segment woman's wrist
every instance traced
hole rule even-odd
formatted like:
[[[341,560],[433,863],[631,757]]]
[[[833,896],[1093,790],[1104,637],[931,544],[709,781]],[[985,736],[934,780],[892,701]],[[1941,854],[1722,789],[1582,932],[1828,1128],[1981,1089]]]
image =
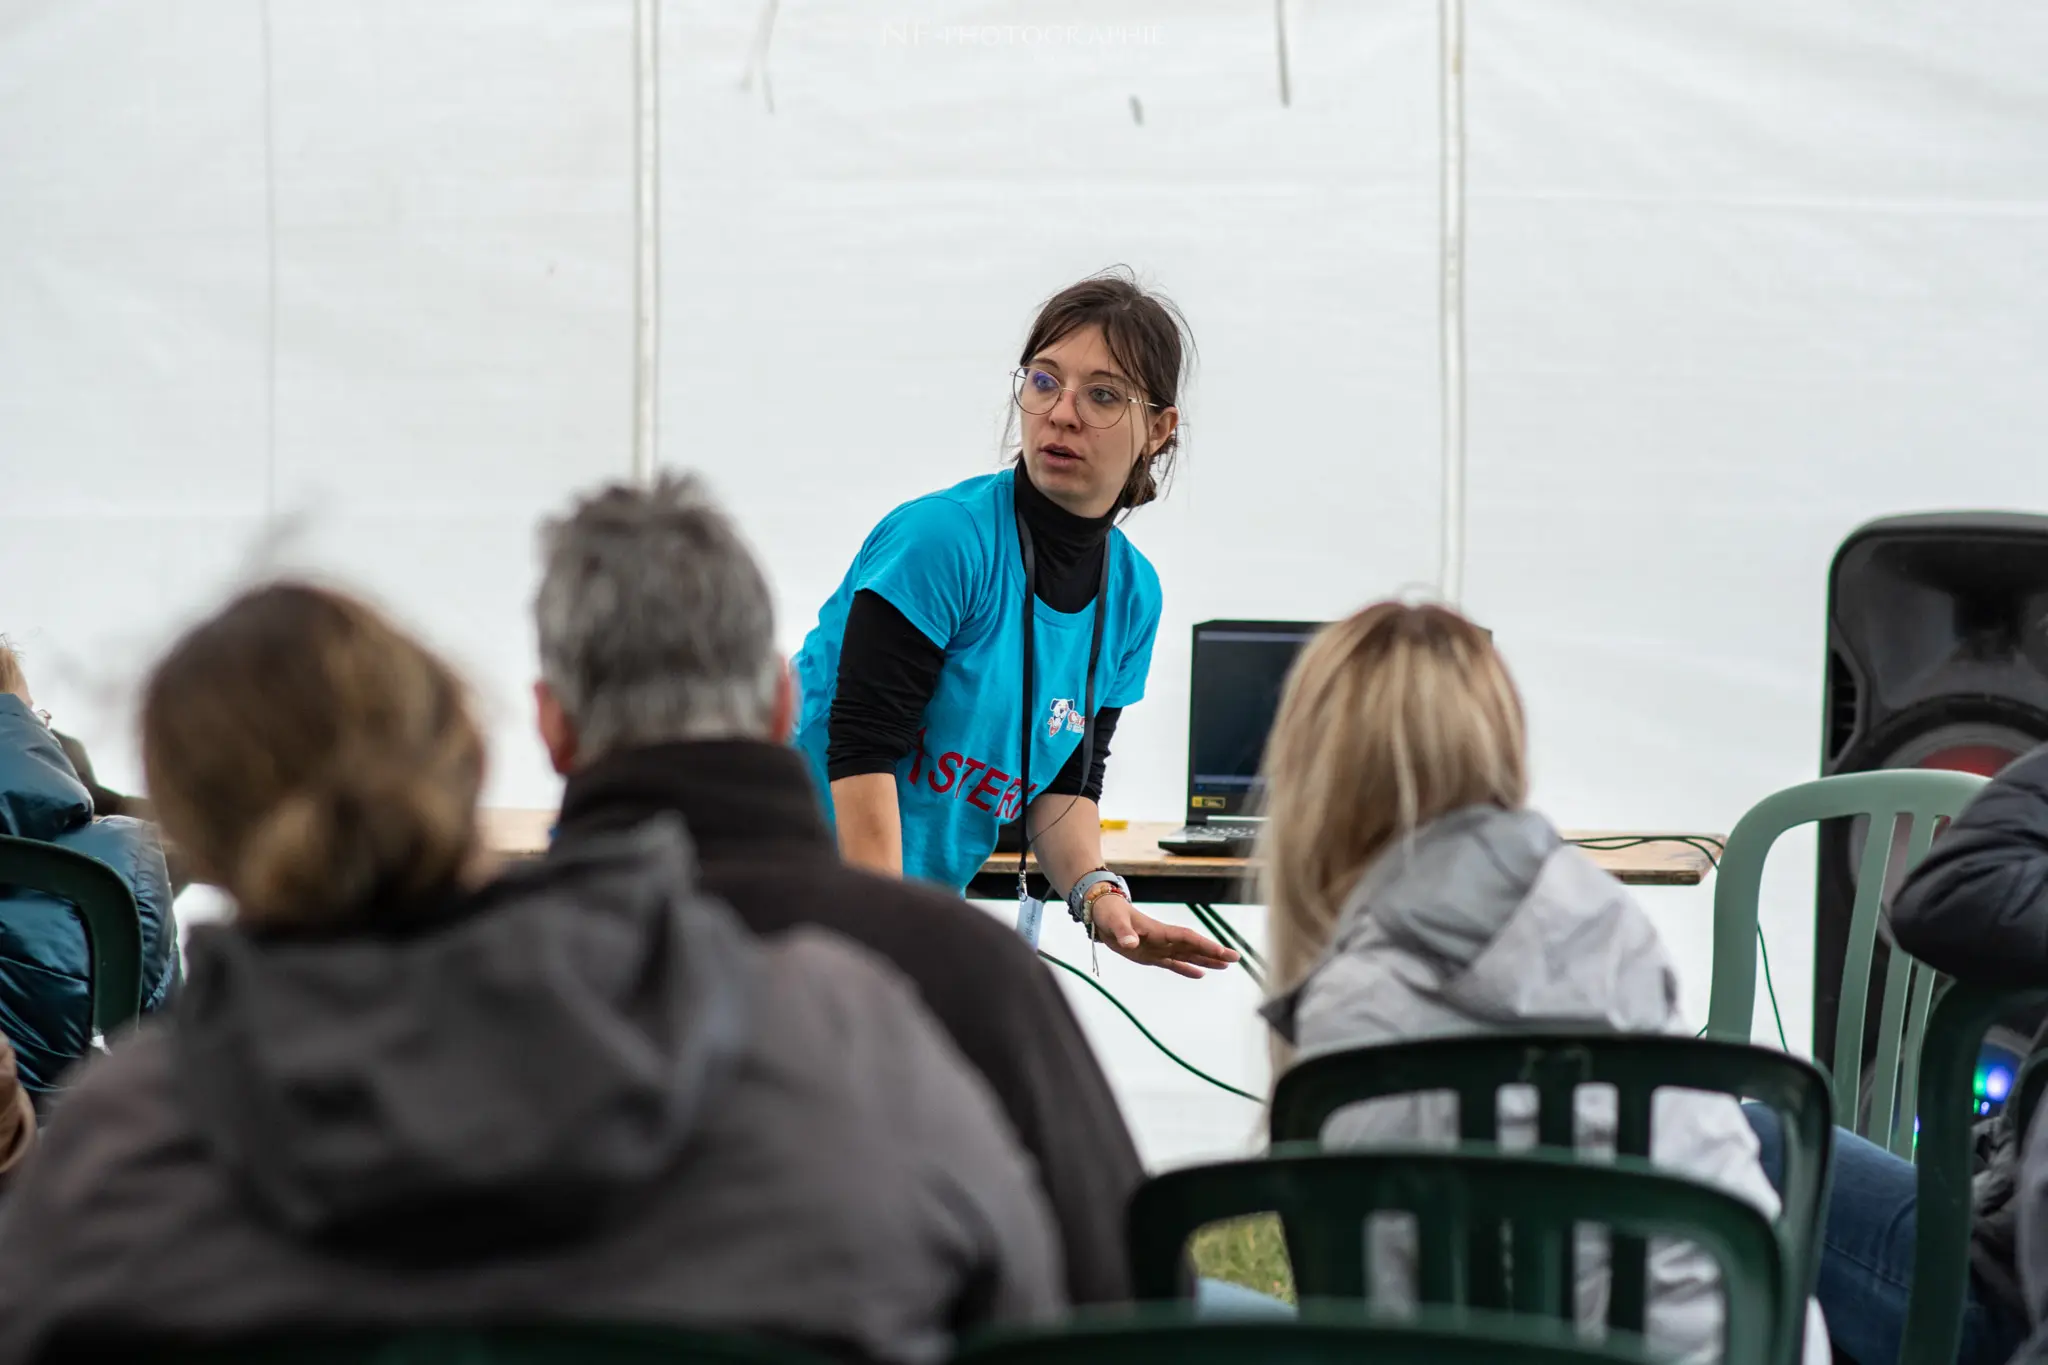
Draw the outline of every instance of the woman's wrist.
[[[1127,882],[1105,866],[1096,868],[1077,879],[1067,898],[1070,913],[1077,922],[1089,920],[1095,902],[1104,896],[1113,894],[1129,900],[1129,888]]]

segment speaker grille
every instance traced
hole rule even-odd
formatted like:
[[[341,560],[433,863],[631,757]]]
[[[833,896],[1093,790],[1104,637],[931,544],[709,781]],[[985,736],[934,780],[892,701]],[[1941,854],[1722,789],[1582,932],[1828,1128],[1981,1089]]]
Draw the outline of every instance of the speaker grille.
[[[1830,649],[1828,657],[1828,674],[1826,686],[1829,707],[1826,719],[1826,744],[1825,765],[1831,765],[1840,761],[1856,737],[1860,713],[1860,687],[1856,677],[1839,650]]]

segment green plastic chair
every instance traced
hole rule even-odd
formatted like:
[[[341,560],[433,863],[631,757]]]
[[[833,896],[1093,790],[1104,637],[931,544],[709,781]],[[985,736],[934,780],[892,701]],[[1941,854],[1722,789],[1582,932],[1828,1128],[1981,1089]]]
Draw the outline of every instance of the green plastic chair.
[[[1352,1103],[1388,1096],[1450,1090],[1458,1096],[1460,1141],[1486,1143],[1497,1141],[1497,1093],[1503,1085],[1529,1085],[1536,1091],[1538,1141],[1544,1148],[1570,1151],[1574,1145],[1575,1091],[1584,1084],[1612,1085],[1616,1093],[1616,1152],[1645,1160],[1651,1153],[1653,1099],[1661,1087],[1713,1092],[1760,1101],[1777,1112],[1785,1138],[1782,1211],[1776,1227],[1785,1251],[1788,1301],[1803,1304],[1814,1290],[1832,1151],[1830,1106],[1827,1077],[1810,1063],[1777,1051],[1743,1044],[1679,1037],[1578,1031],[1427,1039],[1357,1048],[1305,1059],[1279,1077],[1268,1117],[1270,1137],[1276,1143],[1319,1140],[1330,1117]],[[1627,1330],[1641,1331],[1646,1299],[1646,1249],[1638,1239],[1616,1235],[1613,1248],[1610,1323]],[[1796,1355],[1803,1336],[1803,1315],[1792,1315],[1793,1340],[1782,1344]],[[1482,1285],[1481,1303],[1497,1298],[1498,1287]]]
[[[1761,1210],[1720,1189],[1654,1170],[1632,1157],[1598,1164],[1555,1153],[1508,1154],[1468,1146],[1460,1148],[1379,1148],[1341,1152],[1289,1149],[1258,1159],[1187,1168],[1153,1177],[1135,1190],[1126,1216],[1134,1289],[1139,1300],[1171,1299],[1181,1284],[1182,1256],[1193,1233],[1216,1222],[1272,1211],[1280,1217],[1298,1292],[1303,1298],[1365,1300],[1371,1283],[1366,1219],[1376,1212],[1410,1212],[1416,1225],[1416,1290],[1421,1304],[1508,1311],[1572,1322],[1575,1314],[1575,1226],[1584,1222],[1643,1237],[1668,1233],[1701,1247],[1720,1265],[1727,1305],[1723,1359],[1748,1362],[1779,1361],[1788,1307],[1784,1254],[1777,1234]]]
[[[768,1339],[655,1327],[594,1324],[535,1324],[482,1327],[440,1327],[382,1330],[311,1330],[257,1334],[238,1340],[204,1344],[180,1344],[164,1340],[131,1338],[54,1351],[46,1359],[59,1362],[111,1359],[149,1360],[154,1365],[820,1365],[822,1358]]]
[[[2048,989],[2007,990],[1957,983],[1950,984],[1935,1002],[1919,1051],[1918,1088],[1921,1104],[1917,1158],[1917,1199],[1913,1280],[1902,1337],[1900,1365],[1948,1365],[1956,1359],[1966,1298],[1972,1215],[1974,1074],[1985,1034],[1991,1025],[2014,1009],[2048,1003]]]
[[[1917,1072],[1909,1060],[1918,1054],[1936,974],[1901,951],[1891,953],[1882,1000],[1872,1108],[1866,1122],[1860,1108],[1867,997],[1884,887],[1900,816],[1911,820],[1904,870],[1911,871],[1926,855],[1938,821],[1953,818],[1973,799],[1987,779],[1962,772],[1896,769],[1828,777],[1780,791],[1764,799],[1743,816],[1728,839],[1715,886],[1713,968],[1707,1037],[1728,1041],[1749,1041],[1754,1010],[1758,912],[1763,868],[1771,846],[1790,828],[1825,820],[1868,816],[1844,963],[1834,1043],[1828,1061],[1833,1080],[1834,1113],[1844,1126],[1904,1157],[1910,1158]]]
[[[105,1038],[135,1019],[140,1012],[142,943],[140,918],[133,892],[113,869],[101,861],[49,843],[0,835],[0,884],[35,891],[71,903],[84,925],[92,971],[90,985],[94,1028]]]
[[[1579,1338],[1569,1325],[1543,1319],[1505,1318],[1471,1312],[1419,1312],[1413,1320],[1377,1318],[1352,1306],[1309,1303],[1296,1320],[1199,1320],[1183,1310],[1164,1315],[1139,1311],[1124,1318],[1083,1319],[1057,1327],[993,1334],[970,1343],[954,1356],[953,1365],[1647,1365],[1653,1358],[1640,1342],[1615,1339],[1596,1344]]]

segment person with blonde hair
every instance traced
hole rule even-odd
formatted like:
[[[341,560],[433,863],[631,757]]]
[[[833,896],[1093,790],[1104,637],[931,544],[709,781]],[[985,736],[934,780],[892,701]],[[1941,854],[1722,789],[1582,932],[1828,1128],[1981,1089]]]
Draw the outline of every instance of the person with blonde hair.
[[[1055,1312],[1062,1303],[1058,1249],[1038,1183],[989,1096],[898,977],[845,940],[803,928],[764,944],[700,889],[682,822],[660,817],[486,880],[475,816],[486,753],[463,686],[441,661],[362,603],[323,589],[285,584],[252,590],[182,638],[148,680],[142,718],[146,778],[165,828],[236,905],[233,922],[192,932],[189,985],[175,1012],[88,1067],[48,1127],[0,1225],[0,1365],[72,1347],[145,1360],[152,1346],[311,1328],[594,1321],[762,1332],[855,1360],[927,1365],[949,1355],[956,1331]]]
[[[1302,651],[1283,694],[1266,755],[1265,871],[1277,992],[1262,1011],[1278,1035],[1277,1059],[1426,1037],[1564,1027],[1691,1036],[1679,1009],[1676,972],[1652,924],[1624,889],[1527,806],[1526,722],[1518,692],[1488,633],[1445,606],[1384,602],[1326,629]],[[1653,1160],[1731,1191],[1775,1216],[1780,1204],[1759,1163],[1757,1141],[1734,1098],[1666,1089],[1655,1099]],[[1652,1245],[1646,1330],[1653,1346],[1689,1361],[1718,1360],[1722,1329],[1718,1276],[1708,1255],[1686,1244],[1659,1238]],[[1455,1098],[1433,1094],[1352,1105],[1333,1118],[1323,1138],[1341,1146],[1456,1139]],[[1612,1151],[1616,1118],[1612,1093],[1587,1087],[1577,1099],[1580,1144]],[[1582,1251],[1577,1308],[1581,1322],[1604,1322],[1608,1286],[1604,1250]],[[1512,1089],[1501,1097],[1501,1142],[1510,1147],[1534,1144],[1534,1097]],[[1818,1305],[1808,1305],[1806,1365],[1827,1365],[1831,1353]],[[1384,1262],[1412,1256],[1412,1242],[1388,1235]],[[1397,1298],[1408,1293],[1398,1273],[1374,1288]]]

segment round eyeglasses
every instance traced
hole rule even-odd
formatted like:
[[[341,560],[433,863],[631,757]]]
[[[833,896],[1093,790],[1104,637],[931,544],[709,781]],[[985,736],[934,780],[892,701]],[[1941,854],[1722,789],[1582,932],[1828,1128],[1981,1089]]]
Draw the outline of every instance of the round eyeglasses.
[[[1022,367],[1013,372],[1013,397],[1019,409],[1031,415],[1045,415],[1056,406],[1062,393],[1073,393],[1079,419],[1089,427],[1103,429],[1115,426],[1132,405],[1156,409],[1159,405],[1145,402],[1114,381],[1095,380],[1075,388],[1064,386],[1056,376],[1036,367]]]

